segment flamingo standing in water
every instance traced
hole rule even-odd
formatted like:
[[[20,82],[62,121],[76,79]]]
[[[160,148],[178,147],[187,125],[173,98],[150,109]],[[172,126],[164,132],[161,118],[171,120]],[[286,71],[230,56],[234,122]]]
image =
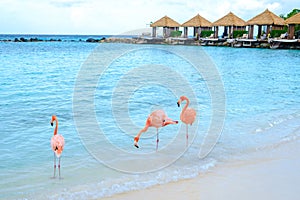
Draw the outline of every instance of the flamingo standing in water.
[[[63,151],[65,142],[64,141],[64,137],[62,135],[58,134],[57,135],[58,129],[58,120],[56,116],[54,115],[53,115],[50,122],[51,124],[51,126],[53,126],[53,122],[57,123],[56,124],[54,131],[54,134],[52,138],[51,139],[51,147],[54,153],[54,173],[53,178],[57,177],[56,176],[56,157],[58,158],[58,162],[59,178],[61,178],[60,169],[60,157]]]
[[[185,96],[181,96],[177,103],[178,107],[180,107],[181,102],[186,101],[186,104],[182,110],[181,114],[180,115],[180,120],[184,123],[186,124],[186,146],[188,146],[188,124],[193,125],[191,124],[195,121],[196,115],[196,111],[192,108],[188,108],[189,103],[189,99]]]
[[[154,110],[149,116],[146,121],[145,127],[142,129],[140,131],[135,137],[134,140],[134,146],[138,148],[139,148],[138,143],[140,137],[142,133],[147,131],[149,127],[155,127],[157,130],[157,140],[156,151],[158,148],[158,144],[159,140],[158,133],[158,129],[161,127],[163,127],[170,124],[178,124],[178,121],[175,121],[167,117],[166,113],[162,110]]]

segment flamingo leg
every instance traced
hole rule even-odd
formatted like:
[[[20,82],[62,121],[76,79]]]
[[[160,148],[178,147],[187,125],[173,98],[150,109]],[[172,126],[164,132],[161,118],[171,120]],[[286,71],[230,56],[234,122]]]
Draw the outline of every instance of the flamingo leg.
[[[58,165],[59,175],[59,179],[61,179],[60,166],[60,156],[58,160]]]
[[[186,123],[186,146],[188,146],[188,125]]]
[[[156,141],[157,143],[156,148],[156,152],[158,149],[158,144],[159,140],[158,129],[157,130],[157,141]]]
[[[54,173],[52,178],[55,178],[56,174],[56,156],[54,152]]]

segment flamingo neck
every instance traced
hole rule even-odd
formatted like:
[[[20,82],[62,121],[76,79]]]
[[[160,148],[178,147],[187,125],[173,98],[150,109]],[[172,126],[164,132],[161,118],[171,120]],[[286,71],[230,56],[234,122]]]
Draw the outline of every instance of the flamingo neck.
[[[56,123],[54,131],[54,135],[56,135],[58,131],[58,120],[56,118],[55,123],[56,121],[55,125]]]
[[[186,104],[183,109],[182,112],[183,114],[185,112],[189,104],[189,99],[186,98],[182,101],[186,100]]]

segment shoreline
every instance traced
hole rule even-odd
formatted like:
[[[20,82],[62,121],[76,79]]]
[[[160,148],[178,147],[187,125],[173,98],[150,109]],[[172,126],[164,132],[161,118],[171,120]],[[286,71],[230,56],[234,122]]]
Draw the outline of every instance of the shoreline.
[[[28,37],[22,36],[20,37],[0,39],[0,41],[5,43],[10,42],[14,43],[31,42],[75,42],[98,43],[117,43],[140,44],[148,44],[171,45],[175,45],[198,46],[210,46],[223,47],[246,48],[255,48],[278,49],[293,49],[300,50],[300,39],[296,39],[292,40],[271,38],[267,40],[253,39],[247,39],[237,38],[233,39],[215,38],[200,38],[198,41],[194,38],[190,38],[174,37],[164,38],[156,37],[158,38],[139,36],[112,36],[108,37],[104,36],[83,38],[73,39],[66,39],[55,36],[48,38],[39,38],[33,35],[33,37]]]
[[[200,199],[207,200],[230,199],[232,200],[247,199],[251,200],[256,199],[271,199],[276,200],[291,199],[298,199],[298,186],[300,183],[300,140],[295,141],[283,144],[273,149],[267,149],[251,154],[247,160],[243,161],[234,161],[221,166],[217,166],[212,170],[204,174],[200,174],[196,177],[192,179],[182,180],[152,187],[141,190],[126,192],[102,199],[111,200],[115,200],[152,199],[159,196],[159,199],[171,199],[175,200],[188,199]]]

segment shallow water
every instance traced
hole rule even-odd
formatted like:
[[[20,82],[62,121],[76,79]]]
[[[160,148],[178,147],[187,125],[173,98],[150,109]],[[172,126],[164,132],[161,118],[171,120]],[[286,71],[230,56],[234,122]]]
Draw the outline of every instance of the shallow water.
[[[116,193],[144,188],[153,185],[193,177],[231,159],[245,159],[249,152],[261,150],[299,139],[300,103],[300,52],[296,50],[243,49],[237,48],[109,44],[95,44],[79,42],[2,43],[0,45],[0,111],[1,131],[0,180],[1,199],[43,199],[92,199],[112,195]],[[189,129],[190,133],[188,149],[185,144],[185,127],[181,122],[177,125],[169,125],[159,130],[159,151],[155,152],[156,140],[156,129],[151,127],[139,140],[140,149],[133,147],[133,138],[144,125],[146,119],[150,112],[156,109],[164,109],[170,118],[178,120],[181,110],[176,103],[181,94],[188,94],[191,100],[191,106],[197,110],[197,120]],[[66,144],[62,158],[62,180],[50,179],[53,172],[53,153],[49,147],[53,129],[49,124],[52,114],[57,114],[59,121],[59,133],[65,137]],[[210,126],[214,117],[222,116],[221,109],[213,103],[222,103],[222,88],[225,93],[225,122],[220,140],[214,136]],[[207,144],[216,147],[206,157],[199,159],[199,150],[207,148]],[[218,70],[219,76],[212,76],[212,69]]]

